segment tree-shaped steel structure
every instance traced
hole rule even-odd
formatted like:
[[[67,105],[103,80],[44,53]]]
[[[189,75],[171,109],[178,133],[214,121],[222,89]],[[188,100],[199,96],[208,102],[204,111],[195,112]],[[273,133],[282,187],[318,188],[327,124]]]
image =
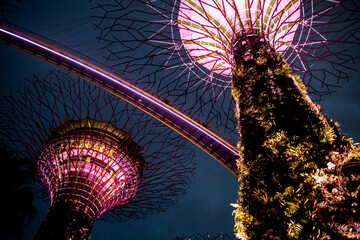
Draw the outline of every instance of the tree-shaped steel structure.
[[[299,75],[315,100],[322,100],[324,96],[332,92],[351,76],[351,72],[355,68],[356,54],[348,49],[352,46],[357,46],[359,30],[358,26],[359,4],[352,0],[334,1],[259,1],[255,0],[233,1],[141,1],[115,1],[109,0],[107,4],[102,3],[95,7],[94,15],[98,18],[99,39],[107,43],[105,50],[109,52],[106,57],[109,64],[131,76],[135,77],[172,101],[183,106],[217,128],[222,132],[232,134],[236,124],[233,118],[234,103],[229,94],[223,93],[231,90],[232,74],[235,68],[234,63],[236,50],[241,42],[249,36],[258,33],[269,42],[272,47],[283,55],[292,70]]]
[[[347,80],[356,60],[355,54],[345,48],[359,46],[359,5],[354,1],[317,1],[313,0],[261,1],[256,0],[222,1],[183,0],[179,2],[165,1],[145,1],[142,8],[137,3],[127,3],[123,1],[100,5],[97,9],[103,10],[99,23],[100,39],[107,41],[110,53],[108,59],[128,73],[143,73],[144,81],[157,87],[159,92],[165,91],[177,101],[181,101],[193,111],[201,113],[209,121],[225,131],[232,128],[228,123],[233,107],[238,122],[240,158],[238,162],[240,185],[239,202],[235,205],[235,227],[238,237],[245,239],[297,239],[356,238],[360,236],[359,223],[359,174],[360,152],[353,142],[339,132],[338,125],[321,113],[320,107],[311,100],[307,90],[321,101],[322,95],[331,93],[343,80]],[[225,104],[229,99],[224,93],[226,89],[231,89],[235,105]],[[196,98],[195,105],[187,100],[192,94]],[[154,19],[150,14],[156,14],[161,17]],[[210,94],[206,94],[206,88],[211,88]],[[220,109],[215,105],[220,102]]]
[[[184,194],[189,185],[190,176],[194,166],[192,162],[193,152],[187,147],[185,139],[180,139],[169,129],[149,116],[107,92],[91,84],[58,71],[53,71],[42,79],[37,76],[24,82],[19,88],[15,96],[11,96],[1,100],[1,139],[16,149],[19,156],[25,156],[37,162],[38,180],[42,182],[42,187],[37,183],[36,188],[41,196],[50,199],[50,210],[34,239],[61,239],[65,238],[88,239],[93,225],[97,219],[119,221],[125,221],[129,219],[138,219],[167,209],[178,201],[179,196]]]

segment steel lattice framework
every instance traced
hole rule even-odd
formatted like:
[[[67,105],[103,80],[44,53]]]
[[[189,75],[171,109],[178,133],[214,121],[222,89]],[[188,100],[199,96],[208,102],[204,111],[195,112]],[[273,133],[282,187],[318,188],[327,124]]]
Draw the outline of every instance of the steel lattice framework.
[[[320,99],[331,92],[355,70],[356,54],[345,49],[354,46],[358,51],[360,28],[358,24],[360,13],[359,5],[354,1],[278,0],[208,0],[183,0],[176,2],[165,1],[145,1],[142,8],[126,1],[114,1],[110,4],[103,4],[98,7],[100,38],[105,41],[110,52],[108,59],[128,73],[143,73],[143,81],[156,86],[159,92],[168,92],[168,96],[180,101],[194,112],[201,113],[206,120],[225,132],[229,129],[239,133],[238,149],[240,157],[237,162],[240,185],[238,203],[234,204],[236,237],[243,239],[268,239],[357,238],[359,234],[358,208],[352,208],[358,205],[360,152],[354,143],[339,132],[338,125],[327,118],[309,96],[308,91]],[[237,120],[237,126],[233,125],[232,119],[233,113]],[[236,105],[231,105],[229,89]],[[151,17],[151,12],[160,17]]]
[[[145,83],[164,96],[188,109],[224,133],[235,134],[236,124],[233,115],[234,103],[229,94],[223,94],[230,90],[234,65],[234,56],[237,50],[237,45],[248,38],[259,37],[270,43],[273,48],[282,54],[293,71],[301,77],[314,99],[320,101],[327,95],[333,93],[343,82],[348,80],[359,60],[350,48],[358,46],[359,38],[359,4],[353,0],[331,1],[300,0],[288,1],[262,1],[254,0],[234,1],[230,0],[220,1],[203,1],[199,0],[179,1],[123,1],[109,1],[105,4],[100,3],[94,9],[98,22],[99,38],[108,45],[104,48],[109,52],[107,56],[108,64],[130,75],[137,74],[144,77],[138,80]]]
[[[145,163],[142,157],[142,149],[132,141],[129,134],[120,130],[109,124],[86,118],[78,121],[69,120],[57,128],[51,131],[48,143],[44,145],[38,158],[38,171],[43,182],[50,194],[50,205],[53,206],[58,201],[63,201],[69,199],[83,207],[85,212],[90,218],[95,219],[99,218],[103,213],[114,208],[123,206],[134,198],[137,193]]]
[[[326,169],[326,164],[344,167],[344,174],[338,182],[352,190],[340,192],[344,197],[357,204],[352,196],[357,194],[358,178],[349,179],[347,168],[351,164],[351,171],[356,172],[358,165],[358,149],[338,132],[337,126],[323,115],[309,97],[300,79],[304,81],[310,92],[321,100],[323,96],[332,92],[342,80],[347,80],[355,59],[345,48],[354,44],[359,45],[359,28],[357,24],[359,17],[359,7],[355,1],[295,1],[260,1],[256,0],[230,1],[218,1],[186,0],[177,2],[165,1],[116,1],[98,6],[100,39],[109,44],[105,48],[110,51],[107,59],[116,67],[127,74],[142,75],[141,81],[167,97],[205,118],[206,122],[213,124],[221,131],[241,134],[238,145],[241,157],[238,162],[241,185],[235,218],[238,236],[246,239],[250,236],[304,236],[308,234],[326,236],[351,236],[358,223],[349,207],[335,207],[346,204],[329,195],[328,188],[316,185],[314,180],[317,176],[315,170],[326,171],[326,178],[338,177],[332,169]],[[302,212],[297,210],[296,223],[286,207],[300,199],[307,199],[312,204],[304,204]],[[230,88],[236,102],[236,107],[225,93]],[[296,189],[298,196],[289,196],[289,189]],[[278,224],[271,225],[278,216],[285,220]],[[336,157],[336,152],[346,152],[349,156]],[[238,124],[237,129],[233,117],[234,106]],[[302,158],[305,167],[299,166],[298,157]],[[324,224],[324,215],[333,221]],[[346,224],[348,232],[337,227]],[[271,198],[265,201],[258,193]],[[330,180],[322,185],[334,185]],[[263,216],[261,211],[269,214]]]
[[[54,70],[43,79],[35,75],[32,80],[24,81],[14,96],[7,97],[1,100],[1,117],[0,130],[1,140],[9,144],[18,154],[38,161],[39,181],[42,180],[48,190],[36,184],[37,192],[44,198],[48,198],[50,193],[50,208],[56,208],[58,203],[71,202],[76,210],[88,216],[90,223],[90,229],[96,219],[122,221],[141,218],[165,210],[178,201],[179,196],[185,194],[194,166],[192,162],[193,152],[186,145],[186,140],[180,138],[168,128],[148,115],[104,90],[79,78],[75,79],[67,74]]]
[[[117,71],[86,56],[67,47],[28,30],[4,21],[0,27],[0,39],[1,43],[32,55],[66,70],[112,93],[149,114],[185,137],[216,159],[234,174],[236,175],[236,165],[235,161],[238,155],[236,149],[232,144],[228,143],[228,139],[216,129],[204,121],[170,101],[160,94]]]

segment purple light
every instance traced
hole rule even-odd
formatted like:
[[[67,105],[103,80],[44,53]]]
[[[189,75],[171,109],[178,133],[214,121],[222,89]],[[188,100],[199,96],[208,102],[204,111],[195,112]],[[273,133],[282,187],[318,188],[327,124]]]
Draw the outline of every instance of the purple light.
[[[1,130],[1,139],[14,146],[27,157],[37,163],[37,180],[45,184],[34,184],[41,198],[50,200],[50,207],[47,215],[36,235],[37,239],[53,239],[52,234],[60,236],[71,236],[78,232],[80,237],[90,233],[95,221],[100,220],[124,221],[139,218],[166,210],[178,200],[179,196],[184,194],[189,186],[189,175],[194,168],[192,161],[194,153],[187,145],[186,139],[180,138],[173,131],[143,112],[107,91],[99,88],[92,83],[55,69],[42,79],[36,76],[31,80],[26,80],[18,89],[17,98],[9,97],[1,100]],[[44,54],[41,49],[37,49],[39,54]],[[17,40],[12,38],[14,44],[18,44]],[[49,55],[51,59],[57,56]]]
[[[135,163],[134,152],[140,151],[140,149],[131,149],[123,144],[129,144],[129,140],[126,133],[119,130],[113,131],[116,133],[121,133],[114,136],[113,132],[107,132],[110,128],[102,123],[88,119],[77,122],[73,121],[69,124],[57,128],[55,132],[61,132],[61,136],[55,136],[44,146],[38,161],[38,170],[42,180],[50,193],[50,204],[53,205],[58,201],[71,201],[76,203],[87,214],[93,219],[96,219],[105,212],[113,208],[121,206],[130,201],[135,195],[138,189],[141,179],[140,175],[141,167]],[[90,128],[85,128],[88,123],[97,126]]]
[[[208,1],[196,0],[182,0],[180,4],[177,21],[182,43],[193,61],[216,73],[226,75],[231,75],[234,68],[233,59],[235,46],[242,36],[249,36],[253,35],[260,36],[266,39],[274,49],[281,53],[289,46],[293,40],[300,17],[300,0],[294,0],[275,1],[267,0],[263,1],[255,0],[238,0],[234,1],[226,0],[221,2],[213,0]]]
[[[230,152],[235,156],[238,156],[238,152],[236,148],[232,146],[222,139],[215,134],[200,125],[200,124],[189,118],[180,112],[159,100],[152,96],[146,93],[134,86],[126,82],[118,77],[111,74],[102,69],[97,69],[93,67],[88,63],[84,62],[81,60],[79,61],[71,57],[70,53],[63,54],[57,51],[55,47],[51,48],[43,45],[40,41],[36,42],[0,27],[0,31],[7,34],[26,42],[36,46],[71,62],[78,66],[80,66],[84,68],[88,71],[98,74],[105,79],[117,84],[119,86],[118,89],[125,89],[132,92],[139,97],[135,99],[142,99],[147,101],[164,111],[169,115],[171,115],[185,123],[192,129],[195,129],[203,134],[207,135],[213,141],[217,144],[213,145],[220,145]],[[190,138],[183,131],[182,129],[175,129],[181,134],[188,138]],[[137,107],[139,107],[135,102],[129,102]],[[159,117],[155,116],[158,120],[162,120]],[[208,152],[208,149],[203,149]]]

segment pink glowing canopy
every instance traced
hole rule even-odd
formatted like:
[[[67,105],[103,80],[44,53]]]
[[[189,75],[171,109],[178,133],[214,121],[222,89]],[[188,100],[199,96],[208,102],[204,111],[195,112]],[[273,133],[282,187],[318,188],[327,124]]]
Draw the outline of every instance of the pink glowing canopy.
[[[141,180],[141,173],[144,163],[141,154],[141,148],[131,140],[129,134],[107,123],[101,122],[86,118],[87,119],[76,121],[68,121],[64,124],[51,132],[51,140],[44,147],[39,157],[38,166],[39,173],[43,182],[48,189],[50,194],[51,205],[58,201],[71,201],[75,203],[87,214],[95,220],[105,212],[115,207],[121,206],[130,201],[135,195]]]
[[[237,44],[242,39],[247,36],[258,36],[266,39],[274,49],[281,53],[292,43],[300,17],[300,0],[224,0],[220,1],[216,0],[181,0],[177,21],[182,43],[193,61],[205,67],[211,71],[219,74],[228,75],[232,73],[233,54]]]

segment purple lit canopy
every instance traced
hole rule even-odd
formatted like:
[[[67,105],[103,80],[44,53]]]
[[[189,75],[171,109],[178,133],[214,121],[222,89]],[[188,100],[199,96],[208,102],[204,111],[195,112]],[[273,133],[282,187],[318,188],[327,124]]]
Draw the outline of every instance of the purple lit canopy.
[[[42,181],[50,193],[50,205],[54,205],[58,201],[66,199],[73,202],[92,219],[97,219],[105,212],[117,207],[121,207],[126,204],[134,198],[138,191],[142,173],[145,163],[141,155],[141,148],[131,140],[130,135],[110,124],[87,118],[75,121],[67,121],[59,127],[51,131],[51,139],[43,148],[39,156],[38,165],[38,170]]]
[[[212,72],[227,75],[231,75],[233,68],[233,58],[236,46],[241,41],[247,36],[260,36],[264,38],[270,43],[273,48],[279,52],[284,52],[288,46],[292,45],[294,36],[300,20],[300,0],[273,1],[269,0],[261,1],[257,0],[251,1],[245,0],[226,0],[221,2],[214,0],[209,1],[195,0],[182,0],[179,7],[177,21],[182,43],[192,58],[195,62],[202,65]]]
[[[64,194],[66,199],[75,198],[76,204],[83,205],[85,210],[94,221],[101,216],[102,220],[126,221],[130,219],[138,219],[167,209],[178,201],[180,195],[185,194],[194,166],[192,162],[193,152],[186,145],[186,139],[180,138],[166,126],[131,105],[93,84],[71,76],[60,71],[53,71],[43,78],[36,76],[31,80],[24,81],[13,96],[1,99],[0,140],[11,145],[19,155],[38,161],[39,177],[47,188],[37,187],[40,196],[46,199],[50,197],[50,205]]]

